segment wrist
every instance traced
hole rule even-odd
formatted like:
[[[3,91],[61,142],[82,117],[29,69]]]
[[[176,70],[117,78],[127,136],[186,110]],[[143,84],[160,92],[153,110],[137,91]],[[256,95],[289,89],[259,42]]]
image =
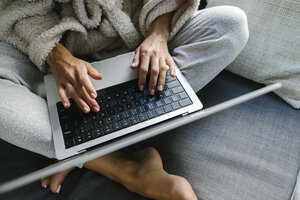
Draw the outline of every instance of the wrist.
[[[47,63],[50,67],[51,69],[51,66],[54,66],[54,64],[59,62],[64,61],[71,57],[72,57],[72,55],[62,44],[58,43],[52,50],[48,55],[46,58],[46,61]]]

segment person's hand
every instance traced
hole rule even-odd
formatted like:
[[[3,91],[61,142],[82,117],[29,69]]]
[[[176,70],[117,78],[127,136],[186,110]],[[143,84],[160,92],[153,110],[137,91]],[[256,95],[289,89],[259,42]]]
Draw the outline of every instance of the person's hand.
[[[140,46],[136,49],[135,54],[131,68],[134,69],[140,66],[139,73],[139,87],[141,91],[145,88],[146,81],[146,77],[149,70],[149,65],[151,66],[150,73],[149,87],[149,91],[150,95],[154,95],[156,89],[159,91],[163,91],[164,87],[167,69],[169,65],[170,75],[175,78],[175,66],[173,61],[169,54],[167,43],[169,36],[169,32],[168,25],[164,25],[169,23],[171,15],[167,13],[167,15],[162,16],[155,21],[153,25],[149,35]]]
[[[165,81],[167,69],[168,65],[170,70],[170,74],[173,78],[175,75],[175,67],[172,58],[170,57],[167,45],[167,41],[166,41],[160,37],[154,34],[150,34],[144,41],[140,46],[136,49],[134,59],[132,65],[131,64],[132,69],[140,67],[139,72],[139,87],[142,92],[145,87],[146,82],[146,78],[149,68],[149,64],[151,67],[150,72],[149,87],[149,91],[150,95],[154,95],[156,89],[161,92],[164,88]]]
[[[46,60],[50,67],[56,80],[59,95],[65,108],[70,107],[69,97],[73,99],[83,112],[88,113],[91,107],[96,113],[101,109],[95,99],[97,97],[97,93],[92,84],[89,76],[97,80],[101,80],[103,76],[93,68],[90,63],[72,56],[70,52],[62,45],[58,44],[51,52],[47,57]]]

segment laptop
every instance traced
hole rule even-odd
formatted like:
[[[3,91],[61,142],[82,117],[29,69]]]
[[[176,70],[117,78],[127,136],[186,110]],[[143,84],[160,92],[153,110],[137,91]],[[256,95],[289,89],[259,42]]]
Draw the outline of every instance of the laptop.
[[[65,109],[58,95],[55,79],[51,73],[44,77],[45,86],[53,137],[56,156],[59,160],[67,158],[84,152],[88,149],[97,145],[107,142],[153,125],[159,123],[163,123],[170,119],[180,115],[185,116],[202,109],[202,104],[185,78],[176,65],[176,77],[171,77],[168,69],[165,86],[163,91],[156,91],[153,96],[149,95],[147,84],[145,89],[141,92],[138,88],[138,69],[130,69],[134,56],[134,52],[130,52],[116,57],[101,61],[90,63],[96,70],[103,74],[103,80],[91,80],[97,92],[97,96],[96,100],[100,107],[100,111],[96,113],[92,111],[86,115],[71,98],[70,102],[71,104],[70,108]],[[147,81],[148,84],[149,75]]]

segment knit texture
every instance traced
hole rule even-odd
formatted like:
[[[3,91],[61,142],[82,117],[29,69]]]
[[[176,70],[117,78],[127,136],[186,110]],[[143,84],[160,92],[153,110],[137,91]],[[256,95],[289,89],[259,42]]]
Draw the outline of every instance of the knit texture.
[[[274,0],[208,0],[208,7],[227,5],[236,6],[244,10],[248,16],[250,35],[249,42],[245,48],[233,63],[229,66],[229,70],[244,77],[263,84],[269,85],[276,82],[281,82],[284,87],[274,92],[295,109],[300,109],[300,30],[299,26],[300,22],[300,0],[284,0],[280,1]]]
[[[171,0],[167,1],[161,0],[58,0],[5,0],[0,2],[0,40],[13,45],[20,50],[29,56],[30,60],[43,72],[49,72],[49,68],[45,62],[47,56],[58,42],[62,42],[70,51],[75,56],[84,56],[88,55],[98,60],[112,56],[117,54],[135,49],[142,41],[146,37],[153,22],[157,17],[170,12],[175,12],[171,25],[171,29],[170,40],[185,23],[185,22],[193,16],[199,5],[199,0]]]

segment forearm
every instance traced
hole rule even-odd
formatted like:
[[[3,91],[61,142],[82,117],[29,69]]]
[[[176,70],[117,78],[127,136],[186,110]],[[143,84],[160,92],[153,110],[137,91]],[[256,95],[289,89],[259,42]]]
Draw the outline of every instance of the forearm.
[[[166,41],[168,41],[169,37],[170,37],[171,23],[171,22],[174,12],[170,13],[168,13],[158,17],[152,24],[149,33],[149,35],[155,35],[155,36],[160,38]]]

